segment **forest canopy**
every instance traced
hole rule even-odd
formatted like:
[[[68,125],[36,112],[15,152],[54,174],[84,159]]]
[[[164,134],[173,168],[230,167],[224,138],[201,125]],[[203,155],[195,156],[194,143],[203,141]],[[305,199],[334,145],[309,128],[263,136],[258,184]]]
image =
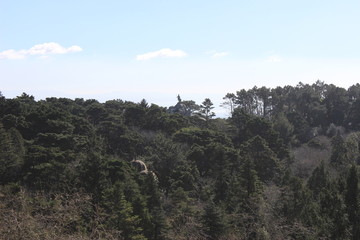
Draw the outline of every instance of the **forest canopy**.
[[[183,100],[178,95],[174,105],[168,108],[148,103],[145,99],[138,103],[117,99],[100,102],[94,99],[74,99],[50,97],[39,101],[26,93],[14,98],[7,98],[0,93],[0,235],[7,239],[123,239],[127,240],[210,239],[360,239],[359,167],[360,159],[360,84],[355,84],[347,89],[319,81],[312,84],[302,84],[272,88],[256,87],[225,94],[222,105],[232,114],[227,118],[217,118],[214,112],[214,105],[208,97],[199,105],[191,100]]]

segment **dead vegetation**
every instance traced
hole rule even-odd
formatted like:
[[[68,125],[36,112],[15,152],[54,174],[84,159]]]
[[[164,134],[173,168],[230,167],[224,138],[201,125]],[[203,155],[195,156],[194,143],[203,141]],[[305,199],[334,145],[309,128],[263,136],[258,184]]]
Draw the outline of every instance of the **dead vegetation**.
[[[331,141],[329,137],[323,136],[318,136],[311,140],[308,144],[305,144],[297,148],[293,149],[293,155],[294,159],[291,165],[291,169],[295,176],[297,176],[301,178],[306,179],[310,176],[313,170],[319,165],[321,161],[328,163],[330,159],[331,153]]]
[[[2,187],[0,190],[1,194],[0,199],[0,233],[1,239],[14,240],[24,239],[63,240],[107,239],[122,239],[119,232],[110,232],[102,227],[102,211],[91,203],[91,196],[87,194],[78,192],[73,194],[58,194],[50,195],[42,193],[31,193],[22,188],[16,193],[10,192],[13,190]],[[86,223],[83,219],[87,219]]]

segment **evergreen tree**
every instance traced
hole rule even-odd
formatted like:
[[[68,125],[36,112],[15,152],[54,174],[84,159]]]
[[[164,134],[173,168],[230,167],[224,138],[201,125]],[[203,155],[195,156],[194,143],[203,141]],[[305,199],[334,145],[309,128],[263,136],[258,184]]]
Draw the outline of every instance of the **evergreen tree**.
[[[221,104],[222,107],[227,108],[230,110],[230,115],[232,115],[235,108],[235,94],[231,93],[227,93],[224,98],[222,99],[226,101]]]
[[[359,196],[359,181],[358,170],[356,166],[352,164],[352,166],[347,177],[347,180],[345,196],[345,201],[347,208],[349,218],[349,222],[351,226],[352,238],[353,239],[360,239],[360,228],[359,223],[360,225]]]
[[[205,230],[206,235],[207,233],[207,239],[215,240],[218,239],[225,234],[225,233],[227,226],[226,220],[220,210],[214,203],[211,202],[205,207],[205,211],[203,217],[203,223]]]
[[[310,190],[312,190],[314,195],[317,197],[321,192],[323,190],[328,187],[329,182],[327,173],[325,169],[325,165],[323,161],[320,164],[313,172],[307,183],[307,187],[308,186]]]
[[[348,163],[347,155],[347,151],[344,139],[340,134],[339,131],[331,140],[332,151],[331,152],[331,162],[334,164],[339,165],[343,165]]]
[[[242,175],[243,185],[246,192],[246,196],[249,200],[253,195],[259,195],[262,189],[261,183],[257,174],[257,172],[255,169],[255,165],[252,159],[248,158],[245,158],[244,161],[242,168]]]
[[[281,166],[279,161],[275,154],[268,146],[265,140],[259,136],[255,136],[248,141],[242,145],[241,154],[245,156],[250,159],[253,163],[256,171],[261,181],[265,182],[273,180],[279,174],[281,170]]]
[[[149,239],[160,240],[164,240],[167,228],[166,218],[162,202],[162,194],[158,186],[157,179],[151,174],[145,175],[145,178],[142,187],[145,194],[147,203],[146,206],[149,210],[151,217],[151,221],[152,225],[149,229],[144,229],[146,235]]]
[[[24,153],[22,138],[14,128],[12,131],[14,134],[13,136],[10,131],[6,131],[1,122],[0,123],[0,183],[6,183],[10,181],[15,181],[19,178],[19,174],[23,163],[23,159]]]
[[[287,118],[283,112],[280,113],[274,117],[273,123],[274,125],[274,130],[275,130],[279,133],[279,137],[283,140],[284,143],[291,143],[291,139],[293,136],[294,131],[294,127]]]
[[[140,225],[141,220],[140,217],[134,214],[132,204],[125,199],[124,191],[123,186],[120,182],[116,182],[112,187],[105,190],[104,193],[102,202],[107,212],[107,227],[116,229],[120,231],[121,235],[124,239],[135,240],[143,240],[147,239],[142,234],[143,230]]]
[[[214,109],[213,104],[209,98],[206,98],[202,103],[200,106],[200,115],[204,117],[206,121],[210,121],[208,120],[215,116],[215,113],[211,111]]]
[[[214,104],[207,97],[200,107],[193,101],[183,101],[178,95],[178,103],[167,112],[165,108],[143,101],[136,103],[117,99],[101,103],[94,99],[72,99],[50,97],[39,101],[25,93],[13,99],[7,99],[0,94],[0,217],[0,235],[5,239],[36,238],[83,239],[147,239],[151,240],[180,239],[360,239],[359,175],[358,170],[360,140],[359,133],[350,131],[359,129],[360,84],[355,85],[347,90],[318,81],[312,85],[300,83],[295,87],[287,86],[270,89],[265,87],[239,90],[234,94],[227,94],[224,99],[231,112],[230,119],[213,119]],[[309,148],[304,144],[313,138],[322,145],[304,157],[298,155]],[[290,171],[300,166],[310,170],[314,169],[310,177],[297,177]],[[137,172],[129,162],[140,158],[147,166],[146,171]],[[283,164],[286,160],[290,160],[290,151],[294,153],[294,161]],[[328,147],[330,136],[332,146]]]

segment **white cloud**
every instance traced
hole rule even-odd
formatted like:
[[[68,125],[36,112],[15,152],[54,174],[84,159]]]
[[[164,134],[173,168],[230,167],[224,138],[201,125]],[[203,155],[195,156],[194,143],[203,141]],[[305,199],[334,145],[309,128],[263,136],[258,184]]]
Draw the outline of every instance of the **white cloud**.
[[[25,54],[24,51],[16,51],[12,49],[8,50],[5,51],[1,52],[0,53],[0,59],[23,59],[25,58]]]
[[[229,55],[229,53],[227,52],[216,52],[210,57],[214,58],[218,58],[223,57]]]
[[[143,60],[148,60],[154,58],[174,58],[178,58],[187,56],[187,53],[181,50],[174,50],[167,48],[165,48],[158,51],[151,52],[139,55],[136,56],[136,60],[142,61]]]
[[[206,54],[211,55],[211,58],[219,58],[224,57],[229,55],[229,52],[220,52],[213,50],[211,51],[207,51]]]
[[[268,59],[265,61],[270,62],[281,62],[282,60],[282,58],[277,55],[273,55],[266,58]]]
[[[49,42],[49,43],[38,44],[26,50],[19,50],[17,51],[12,49],[3,51],[4,52],[0,52],[0,59],[23,59],[30,55],[41,55],[41,57],[47,56],[51,54],[64,54],[74,52],[78,52],[83,51],[81,47],[75,45],[68,48],[66,48],[57,43],[53,42]]]

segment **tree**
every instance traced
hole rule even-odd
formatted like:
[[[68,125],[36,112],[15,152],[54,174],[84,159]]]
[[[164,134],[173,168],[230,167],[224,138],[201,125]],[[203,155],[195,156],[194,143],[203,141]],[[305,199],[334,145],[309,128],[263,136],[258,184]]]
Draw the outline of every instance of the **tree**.
[[[249,90],[247,91],[244,89],[241,90],[236,92],[235,104],[241,109],[245,112],[249,114],[255,114],[257,109],[257,104],[254,97],[254,93],[253,90]]]
[[[278,87],[274,89],[271,90],[272,113],[273,115],[282,112],[288,113],[294,111],[295,109],[296,97],[295,92],[295,88],[292,86],[285,86],[283,87]]]
[[[199,106],[194,102],[196,101],[191,100],[188,100],[180,102],[183,104],[184,108],[184,115],[187,116],[192,116],[198,109],[199,111]]]
[[[80,182],[82,187],[86,189],[88,192],[93,194],[95,202],[100,201],[101,197],[101,183],[103,180],[105,175],[103,170],[104,160],[100,154],[94,151],[89,153],[87,157],[81,160],[79,165],[76,170],[78,171],[79,177]]]
[[[215,204],[210,202],[205,208],[205,212],[203,216],[203,224],[205,229],[205,233],[209,236],[208,237],[207,239],[214,240],[218,239],[222,236],[223,236],[226,230],[227,225],[223,215],[220,210]]]
[[[170,190],[172,181],[172,175],[177,165],[183,160],[185,156],[181,151],[180,145],[167,138],[163,134],[158,134],[153,141],[151,145],[147,147],[148,157],[148,161],[151,162],[157,175],[159,182],[159,187],[167,192]]]
[[[311,85],[319,99],[321,100],[319,101],[323,101],[325,98],[326,89],[328,85],[323,81],[321,81],[318,79],[315,83]]]
[[[281,159],[287,158],[289,154],[287,149],[279,135],[279,133],[275,131],[270,121],[264,118],[258,117],[253,117],[246,121],[242,132],[239,132],[239,134],[242,134],[246,141],[258,135],[259,136],[266,141],[267,144],[273,152],[275,152],[278,158]]]
[[[211,110],[214,109],[213,104],[209,98],[206,98],[202,103],[200,106],[200,115],[204,117],[206,121],[210,121],[208,120],[215,116],[215,113]]]
[[[301,143],[305,143],[309,141],[313,136],[310,135],[310,129],[311,129],[308,123],[304,117],[299,113],[296,111],[295,111],[287,114],[286,116],[290,123],[293,127],[294,131],[293,132],[296,137]]]
[[[258,115],[265,117],[269,116],[269,113],[270,115],[272,109],[271,104],[271,100],[270,89],[265,87],[257,88],[256,85],[253,89],[256,98],[258,109]]]
[[[346,126],[351,129],[359,131],[360,129],[360,98],[357,98],[357,99],[353,101],[349,109],[348,116],[347,114],[346,121]]]
[[[264,139],[257,135],[246,142],[242,146],[241,151],[241,155],[246,157],[250,159],[254,164],[254,168],[261,181],[265,182],[273,180],[280,172],[281,168],[280,163],[276,155],[269,147]]]
[[[295,87],[287,86],[273,88],[257,87],[228,94],[223,98],[232,115],[227,119],[214,119],[214,104],[206,97],[199,107],[194,101],[183,101],[178,94],[177,105],[168,109],[143,101],[136,103],[118,99],[101,103],[96,100],[72,99],[50,97],[36,102],[34,97],[24,94],[13,99],[6,99],[0,94],[0,216],[4,216],[4,221],[0,221],[0,233],[9,239],[34,238],[147,239],[151,240],[182,239],[360,239],[360,191],[359,187],[360,133],[351,130],[360,130],[360,85],[356,84],[347,90],[318,81],[312,85],[300,83]],[[315,167],[310,177],[295,177],[290,170],[300,164],[305,167]],[[147,167],[147,171],[137,172],[129,162],[141,159]],[[298,156],[309,150],[313,151],[304,157]],[[327,129],[334,134],[324,136]],[[50,227],[53,231],[51,235],[46,234]],[[320,135],[314,139],[316,129]],[[328,145],[332,136],[332,147]],[[22,235],[11,234],[17,231]],[[294,153],[293,160],[289,152]]]
[[[24,150],[23,141],[21,136],[16,129],[10,129],[13,131],[6,131],[0,121],[0,184],[8,182],[17,180],[19,176],[20,171],[23,164]]]
[[[134,214],[132,204],[128,201],[125,198],[123,186],[120,182],[116,182],[113,186],[105,190],[104,193],[103,201],[102,201],[107,212],[107,226],[119,230],[124,239],[135,240],[146,240],[143,234],[143,230],[140,225],[141,221],[140,217]]]
[[[360,157],[359,145],[360,143],[360,133],[358,132],[354,132],[347,136],[346,141],[345,139],[346,154],[346,158],[352,163],[359,163]]]
[[[359,205],[360,201],[359,196],[359,178],[357,166],[353,165],[352,166],[347,177],[347,180],[345,196],[345,202],[347,206],[347,210],[349,218],[349,220],[352,230],[352,239],[359,239],[360,237],[360,225],[359,227],[360,219],[360,212]]]
[[[148,102],[144,99],[143,98],[139,104],[140,106],[144,108],[148,108],[149,106]]]
[[[141,185],[143,191],[146,195],[147,205],[151,218],[152,226],[144,229],[146,236],[150,239],[159,240],[163,240],[166,232],[167,226],[165,213],[161,199],[163,197],[161,193],[156,179],[153,174],[146,174],[144,181]]]
[[[168,112],[171,113],[177,113],[187,117],[193,116],[195,112],[199,110],[199,105],[196,104],[195,101],[191,100],[187,100],[179,102],[174,106],[169,107]],[[179,98],[178,96],[178,100],[182,100]]]
[[[310,190],[312,190],[316,198],[320,194],[322,190],[328,187],[329,181],[327,173],[325,169],[325,166],[323,160],[318,167],[314,170],[311,176],[308,181],[307,186],[308,186]]]
[[[222,107],[227,108],[230,110],[230,115],[232,115],[235,107],[235,94],[231,93],[227,93],[224,98],[222,99],[226,101],[221,104]]]
[[[336,125],[342,125],[346,116],[347,112],[349,108],[349,98],[347,94],[347,91],[343,88],[337,87],[333,85],[329,85],[327,88],[325,102],[326,107],[327,111],[327,115],[330,123],[334,123]]]
[[[244,187],[246,194],[246,198],[249,199],[255,195],[256,197],[255,196],[256,200],[258,196],[262,189],[262,185],[260,181],[254,160],[246,156],[244,157],[243,158],[243,164],[241,169],[242,177],[242,182],[243,180],[242,186]]]
[[[120,154],[121,152],[121,147],[123,147],[119,144],[121,143],[122,137],[126,132],[127,134],[127,129],[125,125],[123,123],[121,119],[115,117],[111,117],[113,118],[110,118],[105,121],[100,122],[99,126],[98,127],[97,132],[100,136],[104,138],[105,145],[109,153],[116,154]]]
[[[284,143],[290,143],[294,132],[294,127],[290,122],[283,112],[280,113],[274,117],[273,123],[274,125],[274,130],[276,130],[279,134],[280,138],[282,139]]]
[[[129,104],[125,109],[124,115],[125,123],[130,126],[136,126],[140,127],[143,125],[146,112],[145,109],[144,105],[148,104],[144,102],[142,106],[141,104]]]
[[[355,102],[358,99],[360,99],[360,84],[358,83],[356,83],[356,84],[349,87],[348,90],[347,90],[350,102],[351,103]]]
[[[87,106],[87,108],[86,112],[88,115],[93,124],[97,124],[106,117],[107,114],[105,109],[103,105],[97,102],[95,102]]]
[[[339,165],[343,165],[348,163],[347,155],[347,151],[346,146],[344,139],[340,134],[341,133],[337,133],[331,140],[332,151],[331,152],[331,162],[334,164]]]

